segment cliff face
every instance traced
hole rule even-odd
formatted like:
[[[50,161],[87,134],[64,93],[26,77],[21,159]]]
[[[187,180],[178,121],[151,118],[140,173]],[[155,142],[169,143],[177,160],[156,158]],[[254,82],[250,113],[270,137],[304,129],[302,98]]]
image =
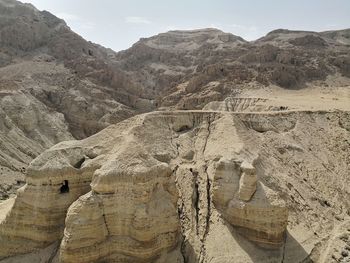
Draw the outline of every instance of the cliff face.
[[[129,49],[118,53],[87,41],[71,31],[64,21],[45,11],[39,11],[29,4],[23,4],[14,0],[0,0],[0,113],[3,121],[0,137],[3,142],[0,154],[0,175],[7,184],[13,190],[0,190],[0,195],[6,196],[17,188],[16,181],[23,182],[23,172],[30,161],[42,151],[61,141],[74,138],[81,139],[91,135],[110,125],[140,113],[147,112],[158,109],[200,109],[210,102],[224,100],[229,97],[246,96],[247,91],[262,90],[276,86],[289,89],[303,88],[316,82],[317,86],[329,86],[333,87],[349,85],[349,30],[334,31],[317,33],[299,31],[277,30],[254,42],[248,42],[239,37],[214,29],[204,29],[189,31],[172,31],[138,41]],[[244,109],[253,110],[245,105]]]
[[[330,233],[335,213],[339,222],[348,222],[349,190],[346,184],[349,162],[343,162],[350,156],[347,139],[340,141],[335,138],[349,138],[348,113],[328,112],[244,113],[187,111],[183,112],[159,112],[140,115],[111,126],[85,140],[63,142],[46,151],[33,161],[28,170],[26,185],[18,191],[18,196],[0,225],[1,253],[2,258],[43,248],[55,242],[61,241],[56,257],[62,262],[230,262],[250,262],[257,258],[262,262],[280,261],[284,258],[284,262],[296,262],[304,260],[310,255],[320,257],[317,253],[312,254],[312,248]]]
[[[172,31],[140,40],[129,49],[118,53],[87,41],[71,31],[64,21],[45,11],[38,11],[35,7],[12,0],[0,0],[0,199],[8,199],[0,204],[0,258],[2,263],[19,262],[209,262],[319,262],[346,261],[350,245],[349,218],[350,212],[348,177],[350,161],[349,118],[350,30],[315,32],[276,30],[253,42],[216,29],[204,29],[188,31]]]

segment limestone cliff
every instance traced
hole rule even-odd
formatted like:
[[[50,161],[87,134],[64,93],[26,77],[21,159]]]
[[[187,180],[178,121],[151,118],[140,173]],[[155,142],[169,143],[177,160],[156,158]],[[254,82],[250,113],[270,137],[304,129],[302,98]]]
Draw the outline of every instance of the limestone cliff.
[[[23,184],[25,170],[30,162],[44,150],[61,141],[72,139],[83,139],[110,125],[138,114],[155,110],[184,109],[208,109],[242,111],[281,110],[300,108],[289,105],[292,100],[270,103],[274,90],[281,88],[285,91],[313,86],[329,87],[315,91],[321,97],[328,92],[334,93],[338,87],[349,86],[349,29],[325,32],[315,32],[280,30],[273,31],[257,41],[249,42],[235,35],[210,28],[194,30],[176,30],[141,39],[126,51],[117,52],[87,41],[71,30],[63,20],[46,11],[39,11],[34,6],[14,0],[0,0],[0,137],[1,141],[0,162],[0,199],[5,199]],[[323,105],[335,103],[332,97]],[[341,93],[336,99],[345,97]]]
[[[243,113],[187,111],[183,112],[158,112],[140,115],[111,126],[84,140],[59,143],[36,158],[29,167],[25,186],[19,190],[14,203],[0,224],[0,258],[31,252],[61,241],[55,260],[66,262],[230,262],[249,262],[259,258],[260,262],[277,262],[284,258],[284,262],[297,262],[307,259],[314,245],[328,235],[326,227],[331,227],[332,212],[338,214],[340,220],[348,220],[349,190],[345,185],[349,162],[343,162],[349,155],[348,142],[334,140],[338,137],[348,138],[348,114],[344,112],[328,112]],[[317,217],[325,223],[316,230],[313,226]],[[329,154],[335,148],[341,149],[336,158]],[[336,182],[331,167],[338,166]],[[321,184],[315,179],[322,173]],[[305,137],[308,132],[314,133],[312,137]],[[328,140],[327,144],[319,144],[323,140]],[[328,155],[327,163],[321,159]],[[302,179],[304,184],[295,184]]]
[[[216,29],[176,30],[141,39],[126,51],[116,52],[85,40],[71,30],[65,22],[46,11],[39,11],[34,6],[14,0],[0,0],[0,263],[115,262],[179,262],[193,263],[266,262],[347,262],[350,252],[349,208],[350,120],[350,33],[349,29],[323,32],[276,30],[257,40],[249,42],[239,37]]]

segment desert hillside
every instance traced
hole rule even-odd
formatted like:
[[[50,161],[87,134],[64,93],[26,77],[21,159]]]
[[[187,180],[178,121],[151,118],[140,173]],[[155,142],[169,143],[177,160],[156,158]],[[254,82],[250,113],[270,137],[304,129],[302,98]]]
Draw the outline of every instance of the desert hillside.
[[[255,41],[247,41],[240,37],[212,28],[182,31],[176,30],[141,39],[127,50],[116,52],[84,39],[70,29],[66,23],[49,12],[37,10],[34,6],[13,0],[0,0],[0,263],[51,262],[225,263],[236,262],[350,262],[350,29],[321,32],[297,31],[278,29]]]

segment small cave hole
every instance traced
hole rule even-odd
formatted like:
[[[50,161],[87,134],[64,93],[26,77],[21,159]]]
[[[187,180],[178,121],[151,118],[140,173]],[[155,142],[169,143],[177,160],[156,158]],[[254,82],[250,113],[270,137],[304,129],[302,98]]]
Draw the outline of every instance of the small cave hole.
[[[182,132],[186,132],[192,129],[190,128],[192,127],[186,126],[188,125],[184,125],[182,126],[175,131],[181,133]]]
[[[329,201],[325,200],[324,199],[323,204],[327,206],[327,207],[331,207],[331,203],[330,205]]]
[[[80,169],[85,160],[85,157],[84,157],[80,159],[77,163],[73,165],[75,167],[73,168]]]
[[[68,193],[69,191],[69,185],[68,180],[64,180],[64,181],[61,187],[60,188],[60,193]]]

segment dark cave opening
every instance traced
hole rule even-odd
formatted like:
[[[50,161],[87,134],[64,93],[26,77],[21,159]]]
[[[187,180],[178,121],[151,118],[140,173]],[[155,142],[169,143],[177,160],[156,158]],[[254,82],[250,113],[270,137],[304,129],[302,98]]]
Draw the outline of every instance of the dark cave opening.
[[[60,188],[60,193],[68,193],[69,191],[69,185],[68,180],[64,180],[64,181],[61,187]]]

